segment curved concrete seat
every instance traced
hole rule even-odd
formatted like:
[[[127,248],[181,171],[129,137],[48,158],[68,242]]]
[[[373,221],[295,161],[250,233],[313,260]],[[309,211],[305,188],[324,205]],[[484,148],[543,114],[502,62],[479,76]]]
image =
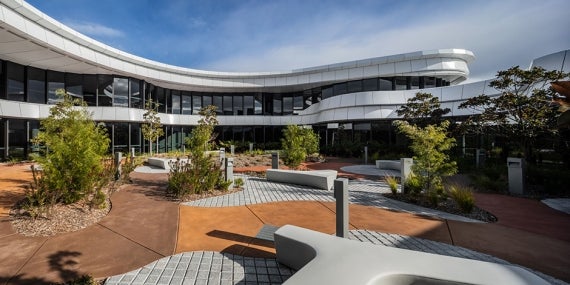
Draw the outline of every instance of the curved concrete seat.
[[[334,180],[337,176],[337,170],[326,170],[304,171],[287,170],[275,169],[268,169],[266,172],[266,177],[268,181],[287,183],[315,187],[319,189],[331,190],[333,186]]]
[[[387,169],[400,171],[401,169],[401,162],[398,160],[377,160],[375,161],[376,165],[376,168],[383,169]]]
[[[178,159],[174,158],[163,158],[155,157],[151,157],[147,159],[147,163],[152,166],[155,166],[166,170],[170,170],[170,166],[169,163]],[[185,163],[188,163],[188,159],[186,158],[185,159],[181,159],[179,160]]]
[[[371,244],[345,239],[290,225],[286,225],[277,230],[274,235],[277,261],[298,271],[283,284],[289,285],[298,284],[369,284],[380,285],[384,284],[397,285],[420,284],[438,285],[461,284],[550,284],[532,273],[519,267],[426,253]]]

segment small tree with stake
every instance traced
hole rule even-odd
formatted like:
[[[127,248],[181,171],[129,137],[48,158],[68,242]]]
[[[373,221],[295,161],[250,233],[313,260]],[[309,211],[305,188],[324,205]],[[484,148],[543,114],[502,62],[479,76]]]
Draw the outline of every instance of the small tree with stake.
[[[159,137],[163,135],[164,133],[161,122],[157,109],[159,104],[154,102],[150,98],[145,105],[145,112],[143,116],[144,123],[142,125],[142,132],[145,139],[149,141],[150,145],[150,155],[152,155],[153,141],[156,141]]]

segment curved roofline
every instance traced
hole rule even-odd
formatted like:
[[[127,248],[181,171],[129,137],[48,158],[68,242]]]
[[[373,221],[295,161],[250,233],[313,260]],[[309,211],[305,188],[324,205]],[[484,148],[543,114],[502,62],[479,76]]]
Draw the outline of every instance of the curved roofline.
[[[257,88],[299,85],[305,85],[316,82],[332,82],[350,79],[350,76],[343,76],[350,69],[359,69],[356,73],[363,73],[361,77],[430,75],[447,77],[448,81],[455,83],[465,80],[469,72],[467,66],[475,57],[471,51],[463,49],[444,49],[414,52],[291,70],[292,71],[260,72],[222,72],[193,69],[157,62],[119,50],[88,37],[55,20],[22,0],[0,0],[1,18],[0,26],[11,34],[16,35],[22,40],[22,51],[25,47],[37,52],[37,57],[43,60],[34,60],[25,55],[7,54],[9,59],[22,64],[59,71],[89,74],[97,73],[104,74],[114,74],[137,77],[153,82],[164,84],[181,89],[196,87],[211,88]],[[314,80],[300,78],[305,75],[317,75]],[[340,77],[336,75],[332,77],[324,74],[339,71]],[[360,70],[375,68],[369,75]],[[278,83],[278,78],[286,78],[285,82]],[[56,61],[60,58],[63,65]],[[417,68],[412,67],[418,61]],[[258,82],[263,79],[263,83]]]

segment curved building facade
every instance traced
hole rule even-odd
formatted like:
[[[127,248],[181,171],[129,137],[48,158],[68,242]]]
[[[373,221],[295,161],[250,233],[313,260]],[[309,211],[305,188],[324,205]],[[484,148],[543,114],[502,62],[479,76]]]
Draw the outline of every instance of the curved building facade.
[[[217,72],[183,68],[152,61],[123,52],[89,38],[58,22],[21,0],[0,0],[0,158],[24,156],[33,150],[28,141],[39,131],[39,120],[47,116],[51,106],[57,102],[56,89],[64,88],[69,94],[85,101],[95,120],[106,124],[112,139],[112,150],[126,151],[132,148],[142,152],[146,147],[141,132],[145,100],[151,99],[160,103],[159,112],[166,134],[158,143],[161,152],[180,148],[186,136],[199,120],[198,111],[204,106],[217,105],[219,139],[255,143],[262,146],[279,140],[283,126],[294,124],[311,126],[319,132],[324,144],[334,141],[334,134],[339,126],[354,133],[361,133],[360,139],[391,141],[390,121],[398,117],[394,111],[420,90],[438,96],[444,107],[448,107],[453,111],[447,116],[458,117],[470,114],[468,110],[461,110],[456,107],[465,99],[480,94],[495,94],[486,81],[460,85],[469,75],[468,64],[475,59],[473,53],[462,49],[449,49],[418,52],[346,62],[281,72]],[[565,51],[535,60],[569,71],[570,60],[564,60],[569,52]]]

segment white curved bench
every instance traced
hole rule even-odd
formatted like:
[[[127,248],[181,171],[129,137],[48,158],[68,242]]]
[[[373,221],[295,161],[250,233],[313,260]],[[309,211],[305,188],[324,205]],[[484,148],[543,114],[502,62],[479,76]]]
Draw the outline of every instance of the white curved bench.
[[[387,169],[399,171],[401,170],[401,162],[398,160],[377,160],[375,161],[376,165],[376,168],[383,169]]]
[[[147,163],[152,166],[155,166],[166,170],[170,170],[170,165],[168,164],[172,161],[176,161],[178,159],[172,158],[165,158],[155,157],[151,157],[147,159]],[[183,158],[185,159],[181,159],[179,160],[185,163],[188,163],[188,158]]]
[[[328,284],[332,285],[341,284],[403,285],[416,284],[441,285],[460,284],[509,284],[513,285],[526,284],[545,285],[549,283],[530,272],[519,267],[420,252],[389,247],[345,239],[290,225],[286,225],[277,230],[274,235],[277,261],[298,271],[283,284],[287,285],[302,284]]]
[[[287,183],[315,187],[319,189],[331,190],[333,186],[334,181],[337,176],[337,170],[325,170],[303,171],[288,170],[276,169],[268,169],[266,172],[266,177],[268,181]]]

